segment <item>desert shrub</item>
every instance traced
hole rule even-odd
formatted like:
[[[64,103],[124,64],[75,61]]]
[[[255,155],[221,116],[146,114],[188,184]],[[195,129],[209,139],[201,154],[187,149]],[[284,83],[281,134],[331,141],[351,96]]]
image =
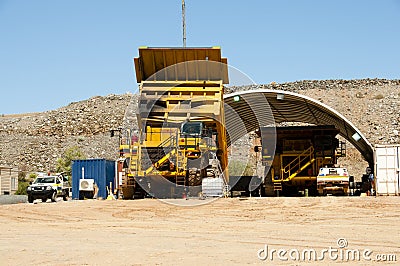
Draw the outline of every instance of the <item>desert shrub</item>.
[[[244,162],[235,160],[229,162],[229,166],[228,171],[229,169],[229,175],[234,176],[251,176],[254,174],[254,170],[249,162]]]
[[[26,189],[29,185],[30,182],[34,180],[37,176],[38,175],[34,173],[30,173],[27,179],[26,177],[27,173],[23,171],[21,171],[18,175],[18,188],[15,194],[18,195],[27,195]]]
[[[18,182],[18,188],[16,192],[14,193],[17,195],[27,195],[26,189],[29,185],[29,182],[25,181],[21,182]]]
[[[86,157],[81,150],[77,146],[73,146],[73,147],[68,148],[65,152],[62,157],[57,159],[56,170],[58,172],[64,172],[66,176],[71,176],[72,172],[72,160],[74,160],[85,159]]]

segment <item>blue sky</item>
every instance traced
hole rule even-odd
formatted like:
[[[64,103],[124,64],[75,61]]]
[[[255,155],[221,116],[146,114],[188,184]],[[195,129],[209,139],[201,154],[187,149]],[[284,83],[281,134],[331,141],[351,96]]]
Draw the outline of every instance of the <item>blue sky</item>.
[[[137,90],[132,58],[137,56],[137,47],[142,46],[182,46],[181,0],[113,1],[89,0],[0,0],[0,114],[35,112],[55,109],[76,101],[98,95],[119,94]],[[228,63],[249,75],[256,83],[285,82],[309,79],[344,79],[377,78],[400,79],[400,0],[331,0],[319,1],[315,0],[237,1],[186,0],[187,46],[221,46],[223,55],[228,58]]]

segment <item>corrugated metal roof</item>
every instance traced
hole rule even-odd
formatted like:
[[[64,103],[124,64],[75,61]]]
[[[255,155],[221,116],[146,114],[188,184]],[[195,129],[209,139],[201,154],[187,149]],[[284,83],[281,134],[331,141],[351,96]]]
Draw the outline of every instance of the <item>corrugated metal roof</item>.
[[[256,130],[261,126],[267,126],[284,122],[300,122],[318,125],[334,125],[340,132],[339,134],[352,144],[364,157],[369,164],[373,165],[373,147],[360,131],[347,119],[337,111],[326,105],[309,97],[292,92],[277,90],[260,89],[256,90],[243,91],[225,95],[225,117],[226,125],[229,137],[228,143],[234,142],[246,133]]]

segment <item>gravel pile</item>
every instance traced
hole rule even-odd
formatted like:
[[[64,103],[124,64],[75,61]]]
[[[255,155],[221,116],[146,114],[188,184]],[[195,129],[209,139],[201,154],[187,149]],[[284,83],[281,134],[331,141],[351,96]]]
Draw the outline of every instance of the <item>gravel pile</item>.
[[[126,124],[136,125],[136,117],[131,115],[137,110],[130,110],[128,118],[131,123],[124,123],[127,106],[134,108],[137,100],[137,95],[129,94],[122,95],[109,95],[104,97],[96,96],[84,101],[72,103],[65,107],[55,110],[42,113],[0,117],[0,165],[9,165],[32,171],[54,171],[56,160],[63,154],[65,150],[73,146],[78,146],[88,158],[98,158],[115,159],[118,154],[118,138],[110,138],[110,129],[116,129]]]

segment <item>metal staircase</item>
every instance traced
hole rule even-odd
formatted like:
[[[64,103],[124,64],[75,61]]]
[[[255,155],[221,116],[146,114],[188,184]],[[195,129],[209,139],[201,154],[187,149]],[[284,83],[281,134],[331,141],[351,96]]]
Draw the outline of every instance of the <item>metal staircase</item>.
[[[160,165],[161,165],[172,156],[172,155],[177,154],[177,136],[175,133],[158,145],[156,148],[152,149],[146,149],[148,158],[146,158],[147,160],[144,159],[142,154],[142,168],[147,170],[143,171],[147,174],[148,174]]]
[[[315,161],[314,153],[314,149],[312,145],[309,148],[299,155],[282,169],[281,170],[281,179],[277,182],[282,181],[289,181],[293,179],[295,177],[301,172],[309,166]]]
[[[204,182],[202,182],[202,195],[206,197],[226,197],[229,195],[230,187],[228,183],[221,165],[219,160],[215,156],[212,167],[213,169],[213,177],[206,177],[212,179],[221,179],[222,183],[222,187],[213,187],[215,186],[209,187],[205,185],[204,186]],[[205,180],[206,178],[202,179]]]

